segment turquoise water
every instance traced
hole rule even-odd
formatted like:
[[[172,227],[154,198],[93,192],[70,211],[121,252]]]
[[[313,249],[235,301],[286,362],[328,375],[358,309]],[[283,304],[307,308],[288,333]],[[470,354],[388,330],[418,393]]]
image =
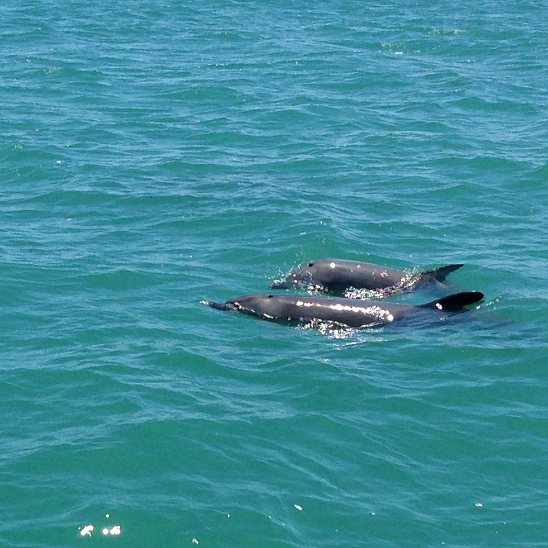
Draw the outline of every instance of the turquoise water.
[[[539,547],[548,539],[547,417],[548,225],[548,13],[544,1],[432,3],[210,1],[203,3],[25,1],[1,5],[0,184],[0,417],[0,545],[8,547],[108,546],[299,547]],[[399,268],[426,268],[459,261],[466,265],[450,276],[452,290],[473,289],[486,293],[480,308],[450,321],[396,325],[358,332],[302,330],[201,306],[200,299],[225,300],[245,293],[266,291],[268,282],[305,260],[328,256],[376,262]],[[390,298],[415,304],[430,300],[439,290],[432,288]]]

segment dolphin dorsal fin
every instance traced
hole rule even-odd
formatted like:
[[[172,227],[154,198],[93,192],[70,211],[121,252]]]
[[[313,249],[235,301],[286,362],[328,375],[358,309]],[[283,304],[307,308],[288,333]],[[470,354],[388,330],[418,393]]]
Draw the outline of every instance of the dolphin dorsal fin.
[[[476,291],[468,291],[452,294],[433,301],[420,306],[423,308],[429,308],[447,311],[457,311],[462,310],[465,306],[470,305],[482,300],[484,297],[483,293]]]
[[[421,278],[431,279],[435,280],[439,282],[444,282],[447,276],[451,273],[461,268],[464,264],[450,264],[444,266],[432,269],[425,271],[421,274]]]

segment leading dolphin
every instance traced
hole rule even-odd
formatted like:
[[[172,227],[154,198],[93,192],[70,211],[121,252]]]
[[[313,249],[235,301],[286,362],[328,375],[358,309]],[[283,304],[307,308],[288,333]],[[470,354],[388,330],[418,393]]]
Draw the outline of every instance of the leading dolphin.
[[[333,322],[351,327],[363,327],[392,322],[413,314],[426,311],[441,312],[454,312],[462,310],[465,306],[473,304],[483,299],[484,295],[480,292],[471,291],[457,293],[420,305],[413,305],[341,298],[301,295],[248,294],[222,303],[210,301],[201,301],[202,303],[217,309],[237,311],[271,321],[285,323],[318,320]]]
[[[276,289],[289,289],[303,287],[310,287],[324,291],[343,291],[350,288],[373,290],[390,289],[387,293],[406,290],[419,285],[437,282],[443,282],[448,274],[462,267],[464,264],[452,264],[414,274],[406,271],[369,263],[331,258],[323,258],[304,263],[291,271],[283,280],[271,283],[268,287]]]

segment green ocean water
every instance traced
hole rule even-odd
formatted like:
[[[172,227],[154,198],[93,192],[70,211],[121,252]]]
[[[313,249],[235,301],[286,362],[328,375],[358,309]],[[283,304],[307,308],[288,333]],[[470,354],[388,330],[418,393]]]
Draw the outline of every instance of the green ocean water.
[[[436,3],[208,1],[204,3],[42,1],[1,4],[0,114],[0,547],[48,548],[64,546],[171,547],[533,547],[546,546],[548,536],[548,369],[548,117],[548,9],[543,1]],[[374,329],[322,331],[285,326],[205,307],[201,299],[221,301],[247,293],[268,291],[267,284],[301,262],[323,257],[354,259],[401,268],[426,268],[464,262],[445,289],[426,288],[389,299],[423,304],[445,291],[475,289],[486,295],[478,309],[443,321],[404,322]]]

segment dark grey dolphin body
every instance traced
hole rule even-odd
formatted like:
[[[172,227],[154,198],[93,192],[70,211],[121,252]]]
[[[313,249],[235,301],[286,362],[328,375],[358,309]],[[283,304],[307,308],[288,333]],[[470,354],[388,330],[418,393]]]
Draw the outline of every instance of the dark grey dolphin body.
[[[279,289],[289,289],[303,287],[309,287],[325,291],[343,291],[350,288],[373,290],[382,290],[390,288],[392,292],[410,289],[419,285],[445,281],[446,275],[464,266],[460,264],[453,264],[422,272],[413,274],[406,271],[369,263],[331,258],[324,258],[311,261],[303,264],[294,269],[281,281],[276,281],[269,285],[270,288]]]
[[[462,310],[465,306],[473,304],[481,300],[485,296],[479,292],[460,292],[438,299],[422,305],[411,305],[394,303],[305,295],[287,295],[251,294],[232,299],[224,303],[220,303],[209,301],[202,301],[202,303],[220,310],[232,310],[255,316],[272,321],[284,323],[320,320],[346,325],[350,327],[362,327],[395,321],[410,315],[425,311],[442,312],[454,312]]]

